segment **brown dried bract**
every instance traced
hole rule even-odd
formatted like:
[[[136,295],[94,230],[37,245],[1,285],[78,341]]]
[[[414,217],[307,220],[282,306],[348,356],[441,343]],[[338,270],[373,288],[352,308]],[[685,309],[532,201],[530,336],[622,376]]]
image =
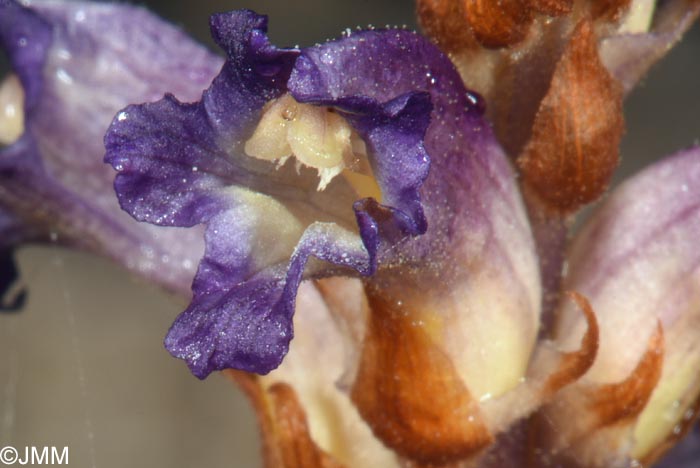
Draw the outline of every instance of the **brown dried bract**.
[[[529,4],[533,11],[551,16],[559,16],[572,12],[573,0],[530,0]]]
[[[592,26],[587,19],[577,25],[554,72],[549,89],[536,114],[531,137],[518,160],[526,186],[534,192],[547,208],[558,212],[569,213],[598,198],[606,189],[619,159],[619,145],[624,128],[622,112],[622,92],[620,86],[609,74],[599,59],[596,41]]]
[[[342,468],[342,465],[334,460],[319,448],[311,438],[308,427],[305,413],[298,400],[294,391],[291,386],[285,383],[275,383],[268,391],[276,420],[275,427],[276,438],[281,456],[285,467],[306,468]]]
[[[657,327],[649,340],[646,352],[630,375],[623,381],[618,383],[605,385],[598,387],[591,399],[590,408],[598,415],[598,428],[610,425],[627,418],[637,416],[645,407],[661,376],[663,366],[664,350],[664,338],[662,325],[658,323]]]
[[[491,443],[493,439],[483,421],[478,407],[448,358],[432,341],[413,313],[385,300],[376,293],[368,291],[371,314],[357,377],[351,393],[352,400],[377,437],[400,455],[423,464],[440,465],[470,456]]]
[[[265,392],[257,376],[236,370],[227,370],[223,373],[238,385],[247,395],[254,407],[262,433],[264,464],[267,468],[343,468],[344,466],[335,460],[317,446],[310,436],[305,413],[296,396],[295,392],[291,386],[285,383],[277,383],[273,385]]]
[[[625,12],[627,12],[631,4],[631,0],[595,0],[591,2],[591,15],[594,20],[598,20],[598,19],[606,21],[615,22],[620,20]]]
[[[525,0],[463,0],[468,22],[472,29],[477,40],[484,46],[494,48],[503,47],[520,42],[525,38],[532,23],[533,16],[529,6]]]
[[[573,291],[568,293],[569,297],[575,301],[584,314],[587,322],[588,328],[581,341],[581,345],[578,351],[568,353],[563,355],[558,370],[549,377],[544,387],[545,394],[552,395],[562,388],[576,381],[588,371],[594,362],[596,357],[599,343],[599,329],[595,314],[589,302],[583,295]]]
[[[417,0],[417,12],[420,23],[428,35],[435,39],[442,48],[448,52],[456,52],[475,48],[480,45],[489,48],[500,48],[520,43],[527,35],[537,12],[552,16],[559,16],[571,12],[574,0]]]
[[[472,48],[478,45],[470,28],[467,23],[463,0],[417,0],[417,17],[426,34],[433,38],[444,51],[449,52],[459,51],[467,48]]]

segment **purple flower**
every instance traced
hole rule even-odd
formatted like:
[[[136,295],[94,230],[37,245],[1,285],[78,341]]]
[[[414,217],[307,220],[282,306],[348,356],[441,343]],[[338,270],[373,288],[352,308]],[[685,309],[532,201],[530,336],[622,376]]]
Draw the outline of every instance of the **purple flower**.
[[[693,420],[698,393],[697,369],[700,364],[700,348],[693,330],[700,317],[697,306],[700,253],[694,246],[700,230],[700,193],[697,188],[700,180],[700,148],[694,147],[659,162],[627,181],[615,190],[575,238],[570,250],[564,289],[578,291],[589,299],[596,313],[599,340],[596,358],[588,372],[580,379],[562,391],[551,404],[542,409],[541,437],[549,440],[544,444],[551,453],[564,452],[564,458],[583,458],[591,466],[626,466],[631,459],[652,462],[675,441],[674,435],[683,432]],[[590,324],[570,304],[560,304],[553,333],[554,339],[563,350],[575,347]],[[600,450],[608,442],[612,447]]]
[[[265,19],[248,11],[213,16],[212,34],[228,54],[228,62],[198,104],[182,104],[170,96],[156,103],[128,107],[117,115],[106,137],[107,161],[120,171],[114,183],[122,206],[138,219],[172,227],[207,223],[206,252],[193,284],[194,300],[176,321],[166,339],[166,348],[186,361],[195,375],[203,378],[215,369],[234,368],[266,373],[277,367],[289,349],[296,293],[302,280],[336,275],[365,276],[374,318],[399,319],[401,328],[417,324],[416,371],[426,383],[443,381],[449,369],[455,382],[464,378],[476,399],[505,394],[523,378],[537,337],[540,290],[533,241],[511,167],[482,116],[483,107],[478,97],[465,89],[449,59],[418,34],[400,30],[366,31],[302,51],[274,49],[264,36]],[[365,349],[358,369],[365,384],[391,375],[371,366],[377,350]],[[471,425],[469,391],[445,401],[464,416],[463,425]],[[357,400],[368,394],[358,389],[356,402],[365,418],[375,403]],[[343,166],[321,167],[313,155],[320,152]],[[451,451],[463,455],[471,442],[459,442]],[[432,322],[434,339],[423,328],[423,320]],[[444,353],[431,370],[421,367]],[[466,338],[477,327],[483,339]],[[489,373],[507,358],[511,365]],[[437,342],[426,353],[424,340]],[[510,295],[496,293],[506,284]],[[344,143],[328,139],[344,134]],[[405,356],[414,356],[407,340]],[[487,317],[480,313],[482,306],[491,310]],[[289,150],[300,141],[308,145]],[[382,345],[384,336],[371,339]],[[388,429],[372,425],[378,433]]]
[[[429,160],[421,142],[429,120],[430,104],[427,94],[403,86],[370,95],[327,80],[316,59],[319,50],[285,50],[270,45],[265,35],[266,19],[248,11],[213,16],[212,34],[229,58],[219,75],[197,104],[182,104],[170,95],[155,104],[128,107],[118,114],[106,137],[107,159],[119,172],[114,185],[123,208],[140,220],[168,226],[190,226],[206,222],[207,249],[193,284],[194,300],[177,320],[166,338],[166,346],[174,355],[186,359],[193,373],[201,378],[218,369],[235,368],[265,373],[278,366],[293,335],[291,324],[297,288],[304,277],[319,277],[352,271],[368,276],[376,270],[378,257],[388,257],[392,240],[425,232],[425,219],[417,191],[428,172]],[[271,161],[248,155],[253,133],[263,113],[297,113],[298,127],[290,138],[305,139],[306,125],[327,125],[334,133],[324,145],[348,145],[340,149],[341,165],[367,166],[361,170],[325,168],[298,157],[297,167],[276,157]],[[314,172],[345,170],[362,178],[373,172],[381,189],[383,206],[370,198],[360,199],[349,178],[342,175],[320,182]],[[394,32],[389,42],[430,48],[404,32]],[[361,139],[367,147],[353,154],[351,139]],[[389,35],[368,34],[363,40],[378,41]],[[306,268],[310,255],[316,259]]]

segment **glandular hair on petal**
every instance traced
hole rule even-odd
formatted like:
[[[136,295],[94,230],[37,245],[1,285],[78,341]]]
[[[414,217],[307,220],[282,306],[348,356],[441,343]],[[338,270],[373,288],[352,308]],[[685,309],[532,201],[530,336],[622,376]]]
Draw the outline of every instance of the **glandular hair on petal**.
[[[18,139],[24,131],[24,92],[21,84],[16,75],[9,75],[0,85],[0,144],[9,145]]]

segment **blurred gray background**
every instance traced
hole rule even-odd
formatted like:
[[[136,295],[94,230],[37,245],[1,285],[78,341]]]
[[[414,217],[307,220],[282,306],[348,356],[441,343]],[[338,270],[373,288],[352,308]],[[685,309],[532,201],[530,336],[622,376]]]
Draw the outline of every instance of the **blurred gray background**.
[[[258,435],[253,416],[240,392],[221,376],[213,375],[203,383],[191,376],[182,362],[171,358],[161,346],[163,335],[184,304],[134,279],[104,260],[54,248],[27,248],[18,253],[22,275],[30,290],[28,305],[20,314],[0,315],[0,446],[70,446],[70,467],[123,468],[260,467]],[[627,132],[623,145],[623,175],[663,155],[697,142],[700,135],[700,29],[697,25],[682,43],[657,67],[626,104]],[[389,24],[415,26],[412,2],[395,0],[199,1],[152,1],[144,3],[209,45],[208,14],[243,7],[269,14],[272,40],[279,45],[307,45],[337,36],[346,27]]]

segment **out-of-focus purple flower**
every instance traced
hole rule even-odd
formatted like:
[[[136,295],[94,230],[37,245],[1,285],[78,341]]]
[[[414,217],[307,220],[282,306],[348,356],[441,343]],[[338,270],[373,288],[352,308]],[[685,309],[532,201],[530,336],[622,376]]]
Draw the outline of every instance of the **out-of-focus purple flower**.
[[[20,235],[3,239],[4,244],[35,240],[52,241],[93,251],[113,259],[128,268],[170,289],[186,291],[202,248],[199,233],[182,230],[167,231],[136,223],[119,209],[118,203],[105,187],[111,186],[113,175],[103,163],[102,136],[117,110],[129,103],[156,100],[167,90],[185,99],[194,99],[209,83],[221,65],[221,60],[193,42],[179,30],[139,8],[123,5],[76,2],[26,2],[21,4],[12,0],[1,0],[0,5],[0,45],[9,59],[11,70],[0,91],[3,146],[0,150],[0,207],[17,221]]]
[[[26,239],[31,236],[24,232],[26,228],[12,215],[3,211],[0,208],[0,311],[17,311],[23,306],[26,296],[26,291],[22,290],[18,291],[13,291],[13,286],[18,278],[18,272],[13,257],[12,246],[22,239]]]

